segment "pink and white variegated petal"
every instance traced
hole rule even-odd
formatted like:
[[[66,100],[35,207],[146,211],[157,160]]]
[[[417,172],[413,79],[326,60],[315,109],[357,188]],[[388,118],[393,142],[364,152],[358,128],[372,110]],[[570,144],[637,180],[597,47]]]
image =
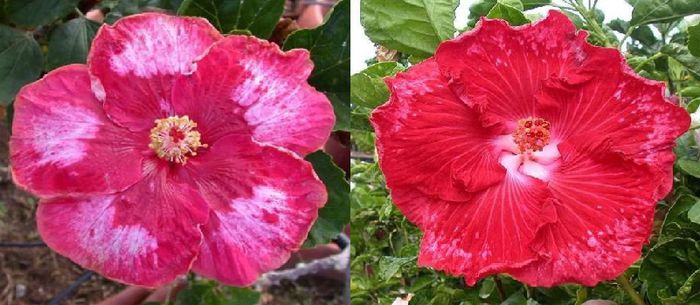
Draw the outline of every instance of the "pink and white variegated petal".
[[[148,149],[148,135],[140,136],[116,125],[105,116],[103,109],[90,90],[90,80],[86,65],[68,65],[52,71],[41,80],[26,86],[20,91],[16,98],[13,131],[10,141],[10,157],[14,179],[17,184],[40,196],[50,196],[89,193],[109,193],[125,189],[142,178],[143,149]]]
[[[173,97],[175,109],[179,113],[188,115],[201,124],[204,140],[212,142],[227,134],[249,130],[257,141],[282,147],[303,155],[321,148],[331,132],[335,119],[332,107],[327,97],[308,84],[307,79],[313,67],[308,51],[300,49],[282,52],[277,45],[249,36],[240,36],[232,35],[216,43],[202,59],[196,63],[197,70],[191,75],[184,75],[177,80]],[[245,123],[242,127],[239,122]]]
[[[37,215],[38,229],[43,239],[52,249],[84,267],[95,271],[108,278],[127,284],[151,287],[156,287],[168,283],[180,275],[187,273],[199,250],[202,235],[198,227],[208,220],[208,208],[206,203],[193,188],[185,184],[178,184],[168,179],[166,171],[159,171],[125,191],[110,195],[101,195],[90,197],[61,197],[40,201]]]
[[[211,207],[209,222],[201,228],[205,238],[199,256],[193,267],[194,271],[206,277],[214,278],[228,285],[243,286],[252,284],[260,274],[280,267],[289,257],[291,252],[296,251],[306,238],[311,226],[316,219],[318,209],[324,205],[327,199],[325,187],[316,176],[310,164],[293,153],[270,146],[263,146],[251,141],[248,137],[232,135],[218,140],[208,153],[192,159],[187,168],[192,179]]]
[[[104,101],[104,107],[109,116],[119,124],[133,130],[145,130],[153,127],[154,120],[172,115],[174,111],[171,103],[172,87],[176,76],[185,73],[191,73],[194,68],[193,61],[205,53],[206,49],[222,37],[212,25],[202,18],[172,16],[155,13],[145,13],[119,19],[113,26],[106,25],[100,28],[93,42],[89,56],[88,63],[93,80],[93,89],[100,100]]]

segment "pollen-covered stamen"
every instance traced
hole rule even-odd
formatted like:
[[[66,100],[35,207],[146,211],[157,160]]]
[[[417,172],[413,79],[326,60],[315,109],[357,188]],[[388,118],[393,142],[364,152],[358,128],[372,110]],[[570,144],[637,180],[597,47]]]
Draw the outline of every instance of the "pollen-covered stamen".
[[[201,147],[208,147],[200,142],[201,136],[199,132],[195,130],[197,123],[191,120],[186,116],[173,116],[155,121],[155,127],[151,128],[150,136],[151,142],[148,146],[154,150],[159,157],[172,162],[183,164],[187,161],[188,157],[197,155],[197,149]]]
[[[545,146],[549,144],[550,140],[550,123],[546,120],[536,117],[529,117],[527,118],[518,120],[518,125],[513,135],[513,139],[521,153],[525,153],[537,151],[542,151]]]

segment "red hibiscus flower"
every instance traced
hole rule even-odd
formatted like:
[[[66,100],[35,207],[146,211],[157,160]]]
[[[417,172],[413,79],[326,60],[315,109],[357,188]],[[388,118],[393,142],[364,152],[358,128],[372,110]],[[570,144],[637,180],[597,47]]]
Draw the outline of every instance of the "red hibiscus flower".
[[[275,45],[250,36],[221,36],[206,20],[154,14],[141,14],[121,19],[113,26],[103,26],[96,35],[86,65],[69,65],[53,71],[40,80],[23,88],[16,98],[12,139],[10,143],[12,172],[16,182],[41,198],[37,214],[38,229],[48,246],[79,264],[121,282],[146,286],[161,285],[191,270],[230,285],[250,285],[260,273],[279,267],[301,245],[326,198],[325,187],[302,156],[321,147],[331,130],[335,119],[328,99],[306,83],[312,67],[307,50],[282,51]]]
[[[520,27],[509,27],[504,21],[483,19],[475,29],[439,46],[434,56],[387,81],[391,94],[390,100],[374,112],[371,119],[376,131],[380,164],[395,203],[407,217],[424,232],[417,263],[464,277],[469,285],[488,275],[505,272],[525,283],[535,286],[551,286],[569,282],[590,285],[616,277],[639,258],[642,246],[649,238],[656,203],[671,190],[674,140],[689,128],[688,112],[666,100],[664,84],[635,76],[618,50],[593,46],[586,42],[587,33],[579,30],[560,12],[553,11],[543,21]]]

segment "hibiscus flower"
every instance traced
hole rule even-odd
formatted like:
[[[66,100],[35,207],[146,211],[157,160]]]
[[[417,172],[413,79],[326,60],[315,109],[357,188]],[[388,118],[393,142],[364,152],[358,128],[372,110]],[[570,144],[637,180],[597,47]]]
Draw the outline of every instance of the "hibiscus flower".
[[[294,50],[284,53],[275,45],[249,36],[222,36],[204,19],[146,13],[121,19],[113,26],[103,26],[95,36],[87,65],[69,65],[50,72],[42,79],[23,88],[16,98],[12,138],[10,142],[12,173],[17,184],[40,197],[36,221],[42,238],[53,249],[80,265],[120,282],[145,286],[159,286],[191,270],[230,285],[250,285],[260,273],[279,267],[301,245],[327,198],[325,188],[303,156],[322,147],[335,121],[329,100],[306,82],[313,67],[306,50]]]
[[[531,286],[550,286],[566,283],[593,285],[603,280],[613,279],[639,258],[641,249],[650,236],[655,206],[672,188],[674,140],[689,127],[689,113],[665,99],[665,85],[636,76],[618,50],[589,45],[586,31],[578,31],[569,19],[560,12],[552,11],[540,23],[510,28],[505,21],[482,19],[475,29],[440,45],[433,57],[386,81],[391,91],[390,100],[373,113],[371,119],[376,131],[379,160],[394,202],[405,215],[423,231],[418,264],[465,277],[468,286],[490,274],[507,273]]]

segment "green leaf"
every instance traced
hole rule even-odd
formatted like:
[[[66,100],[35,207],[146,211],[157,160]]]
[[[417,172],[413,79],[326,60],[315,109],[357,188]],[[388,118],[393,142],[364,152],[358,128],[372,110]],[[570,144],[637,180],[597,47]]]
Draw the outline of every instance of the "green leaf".
[[[304,48],[310,51],[312,60],[315,65],[308,82],[317,89],[326,93],[333,103],[336,117],[336,130],[349,130],[350,124],[349,112],[350,96],[349,88],[350,84],[350,0],[343,0],[337,3],[324,24],[314,29],[306,29],[297,31],[291,34],[284,43],[283,49],[288,50],[296,48]]]
[[[688,26],[688,46],[689,52],[693,55],[697,57],[700,57],[700,23],[697,24],[692,26]]]
[[[261,293],[250,288],[227,287],[228,296],[227,301],[224,305],[254,305],[258,304],[261,296]]]
[[[80,0],[6,0],[5,5],[5,11],[10,17],[12,21],[19,25],[29,27],[35,27],[49,23],[65,16],[74,10]]]
[[[194,282],[178,293],[175,302],[176,305],[223,305],[219,300],[219,296],[216,293],[216,286],[215,282],[205,281]]]
[[[351,112],[349,92],[342,92],[336,93],[330,92],[326,92],[326,95],[329,99],[333,107],[336,120],[333,130],[335,131],[340,130],[349,131],[351,128],[350,110]]]
[[[488,18],[497,19],[502,19],[507,21],[511,25],[521,25],[526,24],[530,22],[524,15],[522,12],[522,3],[518,0],[498,0],[497,2],[489,12],[487,15]]]
[[[360,4],[361,8],[360,14],[361,22],[368,37],[374,42],[387,48],[423,58],[431,57],[440,41],[452,38],[457,30],[454,28],[455,10],[459,4],[459,0],[435,0],[431,1],[419,0],[361,0]]]
[[[472,27],[475,25],[479,18],[483,16],[487,16],[499,0],[481,0],[474,3],[469,9],[470,12],[468,25]],[[524,0],[520,1],[508,0],[503,1],[499,1],[507,5],[509,5],[521,11],[525,11],[539,7],[551,4],[551,0]],[[515,2],[519,2],[519,4],[515,4]]]
[[[694,0],[638,0],[634,6],[630,23],[631,26],[635,26],[644,24],[672,22],[686,16],[694,14],[700,13],[700,1]]]
[[[681,238],[676,238],[652,248],[643,260],[640,267],[639,277],[644,283],[647,289],[649,299],[653,305],[662,305],[661,298],[676,295],[679,289],[700,266],[700,248],[696,242],[691,239]]]
[[[224,33],[228,33],[234,30],[247,30],[256,36],[265,39],[269,37],[284,11],[285,0],[258,0],[254,1],[238,0],[184,0],[178,10],[178,15],[191,16],[198,16],[206,18],[218,29]]]
[[[325,184],[328,195],[328,200],[324,207],[319,210],[318,218],[312,227],[307,240],[305,241],[304,246],[308,247],[320,244],[324,244],[337,237],[337,236],[349,222],[350,214],[349,184],[345,178],[343,170],[336,166],[329,155],[321,151],[317,151],[308,155],[304,158],[311,163],[316,173],[321,180]]]
[[[665,54],[674,59],[684,67],[695,78],[700,80],[700,58],[695,57],[689,54],[687,47],[679,44],[671,43],[663,46],[660,51],[661,53]]]
[[[547,5],[550,5],[552,1],[550,0],[522,0],[523,8],[523,10],[528,10]]]
[[[688,212],[687,215],[689,220],[693,222],[693,223],[700,224],[700,202],[696,202]]]
[[[682,159],[677,161],[678,166],[686,173],[694,177],[699,178],[700,178],[700,162],[695,160]]]
[[[391,76],[404,69],[402,65],[396,62],[385,62],[375,64],[356,74],[351,77],[351,102],[355,105],[366,107],[372,109],[386,102],[389,97],[389,91],[384,81],[384,77]]]
[[[109,9],[109,13],[105,17],[105,23],[112,24],[117,20],[123,17],[140,13],[145,11],[158,10],[165,10],[174,11],[179,7],[182,0],[110,0],[106,1],[102,0],[98,5],[100,8]]]
[[[481,286],[479,290],[479,297],[483,299],[489,298],[493,292],[495,288],[495,282],[493,277],[488,277],[481,282]]]
[[[47,61],[48,69],[51,70],[61,66],[73,63],[85,63],[91,43],[101,24],[81,17],[71,20],[59,26],[51,32],[48,47]]]
[[[26,33],[0,24],[0,105],[6,106],[10,104],[21,87],[37,79],[40,75],[43,65],[43,59],[40,48],[37,42],[32,38],[30,33]]]
[[[383,280],[387,280],[391,278],[398,272],[401,267],[409,264],[415,262],[416,257],[396,257],[384,256],[379,260],[378,271],[379,278]]]
[[[700,87],[694,86],[690,86],[682,89],[678,92],[680,96],[687,97],[691,97],[695,98],[696,97],[700,97]]]

